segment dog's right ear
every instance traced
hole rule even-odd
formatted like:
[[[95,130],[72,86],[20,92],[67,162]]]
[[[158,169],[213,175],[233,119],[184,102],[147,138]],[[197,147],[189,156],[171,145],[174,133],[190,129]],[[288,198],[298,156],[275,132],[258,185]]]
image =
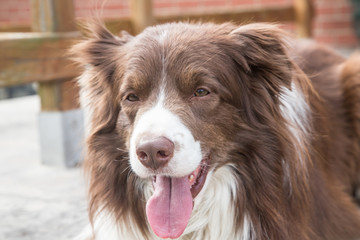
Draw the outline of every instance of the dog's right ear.
[[[123,46],[133,38],[129,33],[123,33],[123,37],[118,37],[109,32],[103,24],[96,22],[92,23],[86,25],[87,33],[87,37],[72,47],[69,52],[72,59],[79,65],[83,72],[78,80],[81,90],[81,104],[85,109],[86,113],[88,129],[91,129],[91,133],[98,133],[111,132],[115,127],[116,123],[116,119],[120,110],[120,107],[116,100],[117,96],[116,90],[119,89],[118,73],[121,72],[121,60],[126,53]]]
[[[120,37],[114,35],[108,31],[104,25],[98,22],[90,22],[84,27],[87,38],[81,41],[77,44],[71,48],[70,52],[71,58],[80,65],[88,67],[105,67],[113,64],[116,57],[116,50],[118,49],[133,38],[130,34],[125,31],[121,32],[122,36]]]

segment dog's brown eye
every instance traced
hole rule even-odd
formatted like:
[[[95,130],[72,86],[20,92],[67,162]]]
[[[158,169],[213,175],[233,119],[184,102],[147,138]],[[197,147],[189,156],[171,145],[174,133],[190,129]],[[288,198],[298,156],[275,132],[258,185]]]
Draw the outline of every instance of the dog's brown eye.
[[[131,102],[139,101],[139,97],[137,95],[133,94],[129,94],[126,99],[127,100]]]
[[[209,94],[210,92],[207,90],[203,88],[200,88],[196,90],[194,94],[195,97],[203,97]]]

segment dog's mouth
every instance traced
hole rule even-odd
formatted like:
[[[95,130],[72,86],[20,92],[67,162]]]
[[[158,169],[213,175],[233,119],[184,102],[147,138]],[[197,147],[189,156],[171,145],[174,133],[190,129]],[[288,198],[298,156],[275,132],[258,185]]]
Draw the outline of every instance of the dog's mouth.
[[[188,175],[188,182],[189,180],[191,194],[193,199],[199,194],[203,187],[205,182],[208,170],[209,164],[209,157],[204,158],[199,165],[192,173]],[[155,188],[157,176],[153,176],[153,187]]]
[[[190,174],[186,176],[177,178],[159,175],[154,177],[153,178],[154,193],[147,203],[146,208],[147,217],[151,227],[156,235],[162,238],[170,238],[174,239],[180,237],[186,228],[192,212],[194,199],[201,191],[205,183],[209,169],[210,155],[204,158],[196,169]]]

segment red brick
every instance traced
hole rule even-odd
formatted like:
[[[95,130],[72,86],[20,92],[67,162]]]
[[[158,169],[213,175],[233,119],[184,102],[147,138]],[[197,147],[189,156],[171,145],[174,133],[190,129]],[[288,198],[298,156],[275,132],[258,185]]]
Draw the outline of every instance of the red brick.
[[[281,4],[285,4],[290,2],[286,0],[270,0],[272,1],[266,0],[260,0],[260,3],[266,5],[270,5]]]
[[[175,3],[171,1],[164,1],[164,2],[162,1],[158,2],[160,1],[155,1],[153,4],[155,9],[164,8],[171,8],[175,7],[177,3]]]
[[[328,7],[318,7],[316,10],[316,14],[322,15],[322,14],[326,15],[330,14],[329,15],[336,13],[338,10],[338,8],[335,8],[330,6]]]
[[[205,6],[214,7],[227,6],[225,5],[231,6],[227,4],[227,1],[215,0],[207,0],[200,3],[202,4],[200,5]]]
[[[197,1],[181,1],[179,2],[177,7],[180,9],[183,9],[188,10],[189,8],[192,9],[190,8],[195,8],[202,4]]]
[[[247,6],[251,5],[250,6],[255,4],[255,1],[253,0],[232,0],[231,5],[238,5],[245,6],[249,5]]]
[[[349,28],[350,27],[352,23],[349,21],[345,21],[339,22],[341,21],[332,22],[328,21],[330,22],[323,22],[321,25],[323,28],[328,29],[330,28],[335,29]]]
[[[358,41],[358,40],[355,35],[345,35],[341,36],[338,36],[337,38],[337,42],[341,44],[352,45],[356,45]]]

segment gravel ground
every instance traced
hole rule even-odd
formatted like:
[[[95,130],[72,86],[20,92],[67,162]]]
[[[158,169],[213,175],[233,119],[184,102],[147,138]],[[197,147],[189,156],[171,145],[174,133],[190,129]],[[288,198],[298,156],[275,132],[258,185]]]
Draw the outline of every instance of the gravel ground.
[[[0,100],[0,239],[9,240],[55,240],[72,239],[86,224],[87,218],[84,181],[81,169],[67,169],[40,165],[40,151],[38,129],[37,130],[39,107],[40,103],[37,95],[10,100]]]

